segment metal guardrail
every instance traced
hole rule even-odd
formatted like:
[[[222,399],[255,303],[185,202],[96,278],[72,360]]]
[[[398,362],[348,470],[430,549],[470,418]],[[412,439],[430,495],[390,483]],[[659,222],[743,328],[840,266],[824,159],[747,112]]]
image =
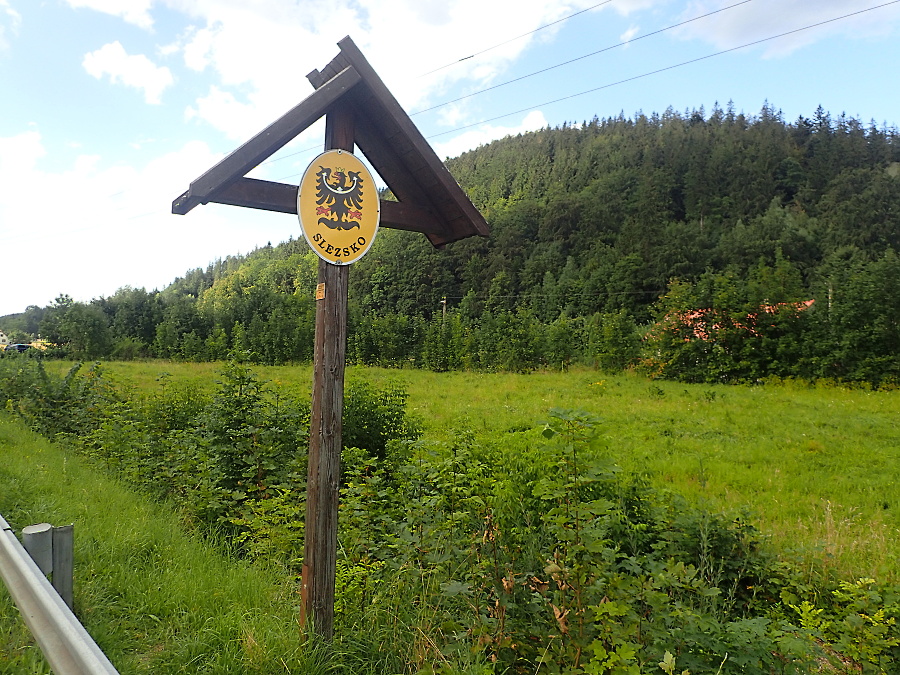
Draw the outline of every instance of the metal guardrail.
[[[47,579],[22,545],[4,518],[0,515],[0,575],[3,579],[9,592],[55,675],[119,675],[116,670]]]

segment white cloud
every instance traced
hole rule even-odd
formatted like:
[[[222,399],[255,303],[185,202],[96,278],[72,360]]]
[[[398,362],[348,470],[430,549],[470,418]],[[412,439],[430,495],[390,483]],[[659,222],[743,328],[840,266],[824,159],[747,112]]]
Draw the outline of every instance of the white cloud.
[[[8,32],[13,35],[17,35],[21,22],[21,15],[9,5],[8,0],[0,0],[0,52],[9,48],[9,41],[7,37]]]
[[[523,37],[424,77],[424,73],[594,5],[596,0],[567,0],[549,3],[544,0],[498,0],[490,3],[479,0],[307,0],[301,4],[290,0],[255,0],[252,4],[235,0],[167,0],[190,16],[195,25],[180,40],[185,66],[197,71],[213,72],[217,77],[216,87],[197,99],[187,112],[191,119],[204,121],[235,139],[247,138],[312,93],[304,75],[315,66],[321,68],[338,52],[337,41],[349,34],[406,110],[420,109],[460,81],[478,88],[493,81],[534,42],[551,38],[559,26]]]
[[[0,222],[12,224],[35,223],[35,204],[40,204],[40,224],[0,229],[0,250],[4,253],[0,274],[5,282],[0,290],[0,316],[21,311],[30,304],[47,305],[62,292],[82,301],[110,295],[123,286],[161,288],[188,270],[223,257],[299,235],[299,224],[287,215],[211,205],[197,208],[187,217],[171,215],[171,202],[197,177],[222,158],[202,142],[191,141],[141,167],[112,163],[97,155],[82,154],[61,171],[42,170],[41,159],[52,159],[39,131],[30,131],[0,139]]]
[[[146,103],[160,104],[162,92],[173,83],[174,79],[168,68],[156,66],[146,55],[129,55],[118,40],[85,55],[82,65],[89,74],[98,79],[108,74],[112,83],[117,83],[143,90]]]
[[[548,122],[541,111],[529,112],[519,125],[508,127],[485,124],[464,132],[445,142],[437,142],[432,144],[439,158],[444,159],[450,157],[455,157],[465,152],[497,139],[538,130],[547,126]]]
[[[204,70],[210,64],[210,53],[213,47],[215,35],[215,31],[209,28],[198,30],[194,28],[190,32],[190,36],[184,47],[184,60],[186,65],[191,69],[199,72]]]
[[[197,119],[204,120],[233,139],[241,139],[253,132],[247,132],[255,127],[257,115],[251,104],[239,102],[231,93],[213,85],[206,96],[196,99],[196,107],[190,106],[186,109],[185,119],[189,121]],[[273,120],[268,120],[263,127]]]
[[[438,109],[438,115],[439,123],[443,126],[454,127],[463,123],[469,113],[465,102],[446,105]]]
[[[74,9],[87,8],[103,13],[119,17],[127,22],[145,29],[150,29],[153,25],[153,20],[149,12],[154,0],[66,0],[67,4]]]
[[[46,155],[46,151],[41,141],[41,137],[39,131],[27,131],[15,136],[0,139],[0,184],[9,187],[9,181],[18,180],[21,174],[34,170],[38,160]]]
[[[778,0],[776,7],[770,2],[752,2],[687,25],[678,31],[681,38],[701,40],[712,43],[717,49],[728,49],[823,22],[828,22],[821,26],[797,32],[770,42],[762,43],[766,57],[781,57],[831,36],[840,35],[856,39],[877,37],[887,35],[900,23],[900,6],[896,5],[867,11],[836,21],[830,20],[884,4],[875,0],[819,0],[813,4],[805,0]],[[687,18],[713,11],[734,3],[730,0],[697,0],[690,4],[682,17]]]
[[[197,98],[187,114],[227,133],[231,139],[244,139],[303,99],[311,91],[303,75],[312,66],[320,67],[337,53],[336,41],[349,33],[402,105],[411,112],[439,102],[452,88],[464,84],[469,92],[491,85],[532,45],[552,39],[562,23],[534,33],[529,32],[596,4],[596,0],[493,0],[304,0],[303,4],[292,0],[163,0],[190,16],[195,25],[183,35],[180,45],[186,67],[217,76],[216,88]],[[678,33],[684,38],[710,42],[720,50],[876,4],[881,0],[757,0],[685,26]],[[781,40],[768,46],[767,55],[781,54],[840,30],[850,35],[873,34],[884,17],[894,20],[900,12],[900,5]],[[593,11],[614,11],[626,17],[643,11],[658,15],[682,5],[682,20],[734,4],[737,0],[695,0],[677,4],[667,0],[616,0]],[[443,114],[458,125],[472,120],[473,108],[459,107]],[[626,44],[638,34],[637,22],[619,37]]]
[[[202,25],[191,29],[182,38],[181,48],[185,64],[190,69],[213,77],[216,82],[185,111],[188,119],[201,120],[235,140],[244,140],[287,111],[313,91],[304,76],[316,64],[323,66],[338,51],[334,43],[344,35],[338,30],[326,39],[312,32],[322,3],[310,2],[300,6],[280,0],[259,0],[254,4],[211,0],[205,3],[192,3],[192,12]],[[352,31],[357,24],[347,9],[334,18],[336,28]]]
[[[610,7],[623,16],[627,16],[633,13],[651,8],[658,5],[663,5],[667,4],[667,0],[613,0]]]
[[[155,143],[157,139],[150,137],[140,136],[135,140],[130,142],[128,145],[136,150],[141,150],[147,146]]]
[[[563,24],[558,24],[537,32],[533,31],[596,3],[585,0],[549,3],[543,0],[498,1],[462,0],[448,4],[444,21],[439,24],[421,24],[409,7],[418,3],[413,0],[363,0],[369,14],[373,35],[396,35],[403,48],[390,40],[369,38],[368,42],[360,45],[402,104],[409,109],[424,107],[449,87],[460,82],[469,82],[474,88],[490,84],[530,47],[538,42],[551,39]],[[383,11],[386,1],[389,11]],[[435,71],[424,77],[420,75]]]
[[[637,26],[632,26],[625,32],[620,36],[620,42],[628,44],[634,37],[638,33],[639,29]]]

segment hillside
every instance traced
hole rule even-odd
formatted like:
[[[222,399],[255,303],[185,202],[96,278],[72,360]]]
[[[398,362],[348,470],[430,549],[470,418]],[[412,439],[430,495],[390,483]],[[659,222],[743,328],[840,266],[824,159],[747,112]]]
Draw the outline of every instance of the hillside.
[[[443,255],[428,256],[422,265],[409,264],[411,238],[400,233],[382,255],[395,262],[389,294],[381,303],[403,313],[429,313],[444,294],[457,302],[471,291],[481,300],[514,307],[528,305],[546,322],[565,312],[571,316],[626,308],[641,320],[649,319],[648,306],[665,292],[670,279],[697,280],[706,270],[731,270],[745,279],[761,261],[773,266],[778,252],[800,273],[805,288],[814,292],[825,268],[853,257],[874,259],[900,244],[900,139],[895,129],[880,129],[843,116],[834,121],[821,109],[811,118],[788,124],[768,105],[755,118],[716,108],[707,117],[703,111],[600,120],[503,139],[452,160],[448,167],[491,222],[491,240],[463,242]],[[366,276],[387,276],[369,259],[353,277],[358,297],[367,298],[373,286]],[[413,295],[419,286],[433,286],[428,309]]]
[[[614,369],[638,364],[654,375],[702,381],[750,380],[768,376],[828,377],[879,382],[900,376],[894,355],[900,345],[900,260],[900,133],[820,109],[790,124],[768,103],[754,117],[719,108],[587,121],[497,141],[447,162],[450,170],[490,221],[492,237],[461,241],[436,251],[421,235],[382,229],[373,249],[351,272],[351,358],[361,363],[413,364],[439,370],[458,368],[522,370],[564,366],[575,359]],[[51,308],[33,308],[0,324],[10,335],[41,333],[76,356],[149,356],[218,360],[236,348],[267,364],[308,360],[311,350],[315,259],[301,239],[194,270],[159,293],[127,288],[83,306],[63,296]]]

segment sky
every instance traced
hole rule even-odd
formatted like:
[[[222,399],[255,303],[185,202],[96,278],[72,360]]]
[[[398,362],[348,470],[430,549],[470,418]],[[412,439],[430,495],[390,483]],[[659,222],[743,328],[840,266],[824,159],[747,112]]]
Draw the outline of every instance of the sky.
[[[313,92],[304,75],[327,64],[338,52],[337,41],[349,35],[443,160],[505,136],[623,114],[712,109],[715,104],[755,116],[767,102],[791,122],[822,107],[836,117],[842,113],[879,126],[900,125],[900,1],[868,0],[339,0],[0,0],[0,316],[50,304],[62,293],[84,303],[128,287],[160,290],[189,270],[263,246],[302,237],[297,216],[212,204],[198,207],[185,216],[171,215],[171,203],[201,174]],[[293,184],[323,147],[323,125],[320,121],[254,170],[250,176]]]

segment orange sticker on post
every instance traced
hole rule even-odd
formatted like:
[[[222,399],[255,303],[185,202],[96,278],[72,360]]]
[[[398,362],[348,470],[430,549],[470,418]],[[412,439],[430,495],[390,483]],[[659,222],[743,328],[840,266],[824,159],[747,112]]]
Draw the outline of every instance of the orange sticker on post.
[[[380,202],[374,179],[362,161],[351,153],[343,150],[330,150],[315,158],[304,173],[298,189],[298,215],[304,237],[318,256],[327,262],[337,265],[349,264],[358,260],[369,250],[377,232],[380,220]]]
[[[315,297],[316,300],[323,300],[325,297],[325,283],[319,283],[316,288]]]

